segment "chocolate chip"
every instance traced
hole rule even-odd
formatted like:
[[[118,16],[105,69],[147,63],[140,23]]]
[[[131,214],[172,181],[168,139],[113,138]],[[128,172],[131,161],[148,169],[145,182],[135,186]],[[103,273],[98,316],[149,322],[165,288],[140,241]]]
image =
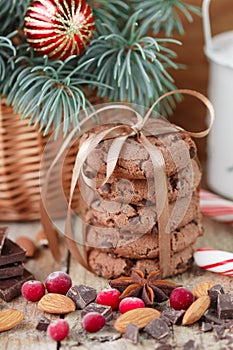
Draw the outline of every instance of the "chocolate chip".
[[[46,317],[45,316],[41,316],[40,320],[39,320],[37,325],[36,328],[37,330],[42,331],[47,331],[48,325],[50,324],[50,320]]]
[[[163,344],[159,345],[156,349],[157,350],[171,350],[174,348],[169,344]]]
[[[96,289],[93,288],[85,285],[75,285],[69,289],[66,295],[67,296],[74,301],[75,304],[77,309],[82,309],[92,302],[96,299],[97,293]]]
[[[108,321],[112,319],[113,315],[112,310],[110,306],[106,306],[99,304],[95,303],[91,303],[85,307],[82,311],[81,313],[81,317],[84,317],[87,313],[92,312],[97,312],[101,314],[105,317],[106,321]]]
[[[225,338],[225,327],[223,326],[222,326],[217,325],[213,326],[213,328],[218,339],[222,339]]]
[[[221,325],[224,321],[218,317],[217,311],[212,309],[210,309],[206,311],[204,315],[205,321],[209,322],[213,322],[213,323]]]
[[[224,294],[224,291],[221,285],[219,284],[214,285],[212,288],[211,287],[208,291],[208,294],[211,300],[211,307],[213,308],[217,308],[217,299],[219,294]]]
[[[233,317],[233,295],[227,294],[219,294],[218,297],[217,305],[218,317],[222,319],[232,319]]]
[[[209,331],[213,330],[213,327],[211,323],[207,322],[202,322],[201,329],[201,331],[205,332],[209,332]]]
[[[159,340],[167,336],[170,336],[170,331],[168,326],[165,320],[159,318],[151,321],[144,329],[144,331],[152,337],[158,340]]]
[[[190,147],[189,152],[191,160],[192,159],[195,157],[196,153],[196,151],[194,147]]]
[[[129,323],[127,326],[125,335],[125,339],[129,340],[130,341],[134,344],[137,344],[138,343],[139,331],[138,326],[134,324]]]
[[[101,190],[107,193],[110,193],[111,189],[111,184],[109,183],[105,183],[101,188]]]
[[[196,350],[195,342],[194,340],[190,340],[188,341],[184,344],[183,345],[183,350]]]
[[[175,324],[176,325],[181,323],[183,315],[184,315],[185,311],[186,310],[178,310],[170,309],[171,308],[164,310],[161,315],[162,318],[166,321],[168,320],[171,324]]]

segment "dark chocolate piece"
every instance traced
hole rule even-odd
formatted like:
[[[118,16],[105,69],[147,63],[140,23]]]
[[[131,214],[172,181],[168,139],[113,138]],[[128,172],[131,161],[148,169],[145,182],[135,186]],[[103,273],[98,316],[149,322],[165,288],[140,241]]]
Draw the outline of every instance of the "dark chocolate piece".
[[[185,310],[176,310],[168,308],[163,311],[161,315],[161,318],[165,319],[165,321],[169,324],[170,321],[170,324],[176,324],[174,325],[181,324],[182,318],[185,312]]]
[[[159,345],[156,349],[157,350],[171,350],[174,348],[169,344],[163,344]]]
[[[188,341],[184,344],[183,345],[183,350],[196,350],[195,342],[194,340],[190,340]]]
[[[7,234],[8,229],[6,228],[8,227],[0,227],[0,254],[1,254],[4,244]]]
[[[211,300],[211,305],[210,305],[211,307],[216,309],[217,307],[217,299],[219,294],[224,294],[224,292],[223,287],[219,284],[214,285],[212,288],[211,287],[208,291],[208,294]]]
[[[0,267],[0,280],[2,279],[6,279],[18,276],[22,276],[23,275],[24,267],[22,263],[13,263],[15,264],[5,265]]]
[[[71,299],[73,300],[76,305],[77,310],[81,309],[85,308],[85,307],[96,299],[97,293],[96,289],[93,288],[85,285],[80,284],[82,285],[76,285],[71,287],[68,291],[66,295]]]
[[[25,253],[27,252],[18,245],[9,239],[6,238],[5,241],[0,257],[0,266],[1,266],[14,263],[17,262],[23,262],[25,259]]]
[[[206,311],[204,315],[205,321],[209,322],[213,322],[213,323],[221,325],[224,321],[218,317],[217,311],[212,309],[210,309]]]
[[[138,342],[139,334],[139,330],[137,325],[129,323],[127,326],[125,335],[125,339],[126,339],[130,341],[134,344],[137,344]]]
[[[85,307],[82,311],[81,313],[81,317],[84,317],[87,313],[92,312],[97,312],[101,314],[105,317],[106,321],[108,321],[112,319],[113,315],[112,310],[110,306],[106,306],[99,304],[95,303],[91,303]]]
[[[25,269],[24,270],[23,276],[15,277],[3,280],[0,281],[0,296],[4,301],[8,302],[22,294],[21,293],[21,286],[22,286],[24,282],[34,279],[34,277],[30,272]]]
[[[47,331],[48,326],[50,323],[51,322],[48,318],[43,315],[42,315],[40,319],[37,324],[36,329],[40,331]]]
[[[233,295],[229,294],[219,294],[218,296],[217,309],[219,318],[224,319],[232,319],[233,317]]]
[[[159,340],[167,336],[170,336],[170,331],[168,326],[165,320],[159,318],[151,321],[144,329],[144,331],[152,337],[158,340]]]
[[[222,339],[225,338],[225,327],[223,326],[218,325],[214,325],[213,328],[218,339]]]
[[[202,322],[201,329],[201,331],[206,332],[212,331],[213,329],[213,327],[211,323],[207,322]]]

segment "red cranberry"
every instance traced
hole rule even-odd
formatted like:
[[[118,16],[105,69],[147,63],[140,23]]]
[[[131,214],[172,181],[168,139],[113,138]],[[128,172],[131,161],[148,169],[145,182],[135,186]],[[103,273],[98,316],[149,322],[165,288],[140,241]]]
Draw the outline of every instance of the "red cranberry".
[[[26,282],[22,285],[21,291],[22,295],[28,300],[33,302],[38,301],[43,297],[45,293],[45,289],[44,284],[40,281],[35,280],[31,280]]]
[[[192,303],[194,302],[195,298],[191,291],[188,289],[184,287],[178,287],[173,290],[170,296],[170,306],[176,310],[187,310]]]
[[[85,315],[82,320],[82,325],[85,330],[92,333],[95,332],[100,331],[98,330],[102,329],[106,322],[104,316],[97,312],[90,312]]]
[[[66,273],[62,271],[56,271],[54,272],[53,272],[49,275],[48,276],[45,283],[47,289],[49,293],[56,293],[65,295],[68,291],[72,285],[72,281],[69,275]]]
[[[104,289],[98,293],[96,300],[96,303],[108,306],[111,306],[113,310],[117,310],[119,306],[120,301],[120,297],[121,293],[116,289],[112,289],[114,288],[110,289]]]
[[[137,309],[137,308],[141,308],[145,307],[145,303],[140,298],[134,297],[127,297],[123,299],[122,299],[119,305],[119,310],[122,314],[130,310]]]
[[[66,320],[62,319],[57,319],[57,320],[49,324],[48,328],[47,329],[47,333],[52,339],[56,341],[60,341],[64,339],[68,336],[69,332],[69,325]]]

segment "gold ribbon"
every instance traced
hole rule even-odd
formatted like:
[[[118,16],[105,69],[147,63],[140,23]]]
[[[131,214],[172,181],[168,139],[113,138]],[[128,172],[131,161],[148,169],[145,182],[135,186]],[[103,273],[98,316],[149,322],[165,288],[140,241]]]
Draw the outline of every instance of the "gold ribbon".
[[[176,130],[181,131],[186,131],[191,137],[202,138],[208,134],[212,126],[214,119],[214,110],[212,105],[208,99],[203,95],[195,91],[186,89],[181,89],[166,93],[159,98],[151,107],[146,114],[144,118],[132,108],[126,105],[118,104],[108,105],[101,108],[91,114],[80,122],[80,128],[92,118],[92,117],[101,112],[112,109],[121,109],[133,112],[136,116],[136,124],[129,117],[128,123],[113,126],[108,129],[93,135],[84,140],[80,146],[76,158],[72,176],[65,229],[65,235],[68,246],[72,254],[85,268],[90,269],[86,257],[82,255],[73,237],[71,220],[72,212],[71,206],[73,197],[78,179],[82,175],[84,182],[91,187],[93,186],[92,181],[84,173],[83,166],[88,156],[96,147],[100,142],[106,139],[113,139],[107,155],[107,166],[105,179],[101,186],[106,183],[113,173],[115,168],[122,148],[126,140],[131,136],[137,136],[137,139],[147,151],[151,159],[153,166],[155,188],[158,218],[159,263],[161,272],[164,277],[169,276],[171,272],[170,261],[170,237],[166,231],[166,226],[169,220],[167,179],[165,169],[165,162],[161,151],[148,140],[147,136],[152,134],[145,127],[146,123],[150,117],[153,110],[158,103],[164,98],[177,93],[187,94],[195,97],[205,104],[210,113],[210,120],[209,127],[203,131],[197,132],[193,132],[187,131],[180,127],[175,125]],[[78,132],[76,127],[66,139],[48,171],[42,191],[41,212],[41,218],[49,243],[53,255],[56,259],[60,258],[59,248],[52,222],[45,208],[43,200],[47,192],[49,179],[52,169],[67,147],[74,136]],[[168,132],[167,127],[162,132]]]

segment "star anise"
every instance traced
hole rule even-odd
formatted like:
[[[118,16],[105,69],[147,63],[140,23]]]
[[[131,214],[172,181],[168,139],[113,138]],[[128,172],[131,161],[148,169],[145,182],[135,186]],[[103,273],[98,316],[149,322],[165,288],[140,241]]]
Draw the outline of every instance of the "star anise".
[[[149,274],[146,279],[143,272],[137,269],[133,269],[130,277],[120,277],[116,279],[109,281],[110,286],[118,290],[122,293],[120,297],[122,299],[126,297],[137,297],[141,298],[144,302],[146,306],[152,307],[154,302],[162,302],[167,300],[171,294],[172,290],[180,286],[172,282],[165,280],[160,279],[160,271],[156,271]]]

